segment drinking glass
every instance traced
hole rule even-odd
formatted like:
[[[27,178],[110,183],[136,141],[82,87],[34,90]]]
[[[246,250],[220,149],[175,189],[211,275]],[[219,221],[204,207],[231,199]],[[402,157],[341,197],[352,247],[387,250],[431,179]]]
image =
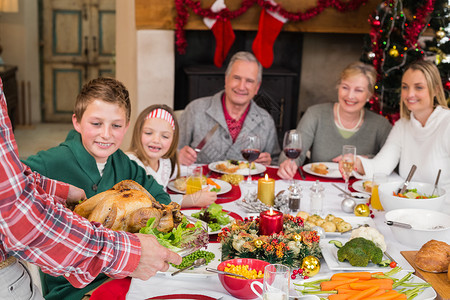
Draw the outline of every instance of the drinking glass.
[[[342,162],[340,170],[343,177],[345,181],[346,191],[349,192],[349,179],[353,171],[356,158],[356,147],[352,145],[344,145],[343,148],[342,153],[342,157],[341,162]]]
[[[251,163],[253,162],[259,157],[260,153],[260,140],[258,136],[251,134],[250,134],[245,137],[244,147],[241,151],[241,153],[244,159],[248,161],[248,165],[249,173],[246,183],[249,184],[253,184],[251,174]]]
[[[383,208],[380,201],[379,194],[378,190],[379,184],[386,182],[387,182],[387,175],[383,173],[374,173],[372,181],[372,186],[371,197],[370,201],[372,208],[379,210],[383,210]]]
[[[195,203],[199,198],[201,194],[202,188],[202,178],[203,174],[202,171],[203,171],[201,166],[192,166],[188,168],[188,176],[186,182],[186,194],[190,196],[191,198],[193,203]]]
[[[298,158],[300,155],[302,150],[302,146],[301,135],[298,131],[294,129],[294,130],[287,131],[284,136],[283,147],[284,152],[286,156],[286,157],[290,159],[291,163],[295,163],[294,160]],[[292,180],[292,184],[296,184],[294,180]]]
[[[284,265],[280,264],[269,264],[264,269],[264,277],[263,284],[257,281],[253,281],[251,284],[251,288],[254,293],[260,298],[266,300],[274,299],[285,300],[289,300],[290,276],[290,268]],[[255,285],[258,285],[262,290],[262,295],[255,289]]]

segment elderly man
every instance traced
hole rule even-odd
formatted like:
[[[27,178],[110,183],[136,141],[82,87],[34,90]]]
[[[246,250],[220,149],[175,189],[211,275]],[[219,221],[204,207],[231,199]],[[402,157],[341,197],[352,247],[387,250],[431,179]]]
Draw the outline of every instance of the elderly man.
[[[180,119],[179,162],[184,165],[190,165],[194,163],[208,163],[220,160],[233,159],[237,160],[242,159],[241,151],[245,145],[245,137],[250,134],[259,136],[261,143],[261,153],[256,162],[267,165],[277,158],[280,152],[274,121],[268,112],[258,106],[252,99],[257,93],[261,84],[262,76],[262,67],[254,55],[248,52],[238,52],[232,57],[225,73],[225,90],[217,93],[215,95],[194,100],[186,108]],[[198,154],[193,148],[198,145],[208,132],[215,124],[219,124],[219,128],[207,142]]]

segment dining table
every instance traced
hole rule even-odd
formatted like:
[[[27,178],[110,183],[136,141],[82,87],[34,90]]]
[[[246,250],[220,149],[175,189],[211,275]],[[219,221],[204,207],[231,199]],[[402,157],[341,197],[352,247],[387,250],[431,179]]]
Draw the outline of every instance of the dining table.
[[[148,280],[132,279],[128,278],[112,280],[99,287],[91,296],[90,300],[103,299],[124,299],[131,300],[154,299],[221,299],[226,300],[236,299],[227,292],[220,282],[217,274],[213,273],[209,274],[181,273],[176,276],[170,276],[170,272],[159,272]],[[317,176],[304,170],[304,180],[298,172],[294,178],[296,184],[301,187],[300,211],[310,212],[310,188],[318,180],[324,189],[323,210],[323,216],[330,214],[341,217],[345,220],[349,218],[362,218],[361,221],[371,218],[357,217],[352,213],[344,212],[341,207],[341,203],[344,198],[343,192],[336,188],[333,184],[345,189],[345,184],[342,178],[331,178],[324,176]],[[385,224],[385,211],[373,210],[370,223],[384,236],[387,246],[387,252],[403,270],[414,272],[414,269],[400,252],[407,251],[419,250],[399,243],[394,237],[389,226]],[[234,219],[242,219],[260,215],[256,212],[250,212],[239,205],[239,201],[256,191],[257,183],[248,188],[249,185],[242,184],[233,186],[229,192],[218,195],[216,202],[222,206],[224,210],[229,212]],[[260,174],[254,175],[252,179],[256,181],[267,174],[269,178],[275,179],[275,195],[279,192],[288,189],[294,180],[283,180],[277,176],[278,166],[267,166],[265,171]],[[321,267],[318,276],[330,276],[337,271],[330,269],[325,261],[321,258]],[[298,290],[295,284],[301,281],[300,277],[291,281],[290,299],[298,298]],[[217,240],[217,234],[210,236],[210,243],[208,247],[220,252],[220,244]],[[204,174],[211,178],[220,178],[222,174],[211,171],[207,165],[203,165]],[[393,172],[387,180],[401,180],[400,176]],[[352,191],[351,184],[361,178],[351,177],[350,182],[350,191]],[[320,237],[325,240],[328,234]],[[341,236],[348,238],[350,234]]]

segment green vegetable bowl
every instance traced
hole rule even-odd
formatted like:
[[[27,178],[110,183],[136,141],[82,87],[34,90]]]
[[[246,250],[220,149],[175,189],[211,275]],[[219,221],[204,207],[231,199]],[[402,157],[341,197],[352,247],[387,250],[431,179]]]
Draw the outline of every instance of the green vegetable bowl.
[[[436,190],[433,197],[422,199],[416,199],[394,196],[394,192],[397,193],[398,189],[403,185],[403,181],[392,181],[394,182],[381,183],[378,188],[379,192],[380,201],[385,211],[389,211],[397,209],[413,208],[440,211],[445,201],[446,193],[444,189],[440,188]],[[434,184],[419,182],[410,182],[408,185],[409,195],[420,194],[418,195],[430,197],[434,188]]]

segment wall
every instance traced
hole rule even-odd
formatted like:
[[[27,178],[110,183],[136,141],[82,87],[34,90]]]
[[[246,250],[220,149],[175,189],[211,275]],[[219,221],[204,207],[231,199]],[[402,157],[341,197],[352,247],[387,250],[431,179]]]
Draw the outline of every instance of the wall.
[[[5,64],[18,66],[17,78],[19,85],[19,97],[22,94],[20,81],[31,82],[31,87],[30,96],[31,100],[32,122],[38,122],[41,120],[40,107],[40,92],[39,56],[38,19],[38,1],[33,1],[19,0],[19,13],[1,13],[0,18],[0,42],[3,47],[2,57]]]

